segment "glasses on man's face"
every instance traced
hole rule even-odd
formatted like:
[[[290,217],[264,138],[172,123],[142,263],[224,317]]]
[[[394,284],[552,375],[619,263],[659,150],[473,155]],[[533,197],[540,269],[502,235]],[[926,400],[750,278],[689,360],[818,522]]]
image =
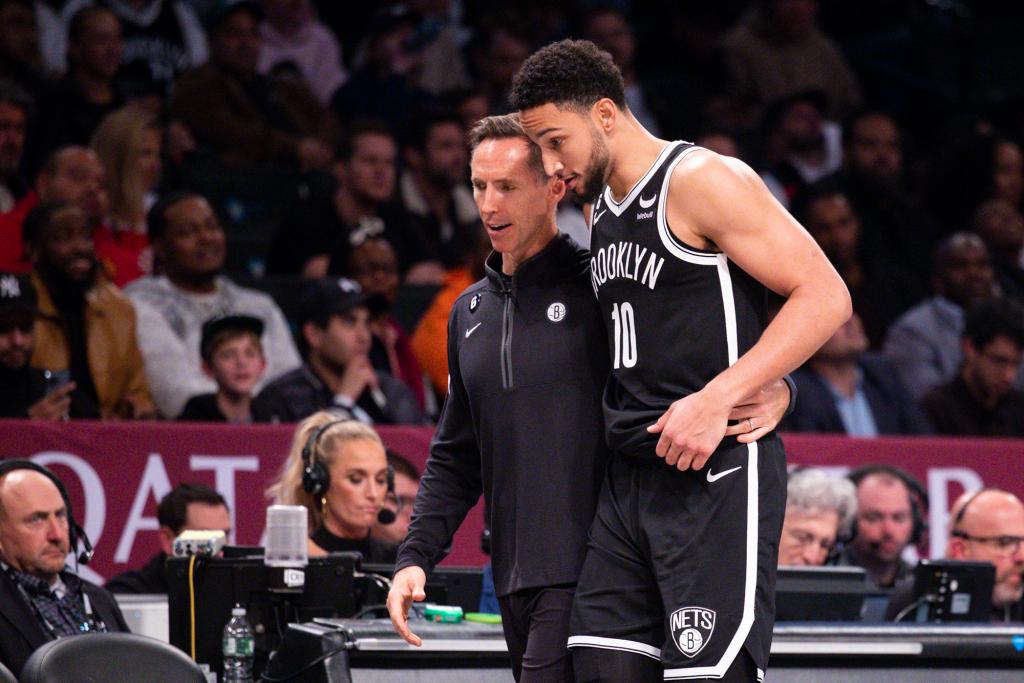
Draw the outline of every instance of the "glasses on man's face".
[[[975,536],[962,531],[954,531],[953,536],[974,542],[989,544],[995,548],[1000,554],[1011,555],[1017,553],[1020,548],[1022,542],[1024,542],[1024,536],[1003,535],[999,536]]]

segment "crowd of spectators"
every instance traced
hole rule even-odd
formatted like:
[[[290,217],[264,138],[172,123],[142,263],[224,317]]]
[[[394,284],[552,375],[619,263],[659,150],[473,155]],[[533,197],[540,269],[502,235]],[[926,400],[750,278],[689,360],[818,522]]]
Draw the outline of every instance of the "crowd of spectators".
[[[47,386],[4,413],[22,416],[66,379],[69,410],[33,412],[37,416],[296,421],[324,407],[352,411],[367,422],[429,424],[446,392],[445,318],[455,294],[477,278],[487,247],[468,180],[467,129],[483,115],[505,112],[511,76],[533,49],[562,36],[586,37],[607,50],[623,72],[632,113],[661,137],[691,139],[753,165],[773,193],[817,240],[851,290],[856,316],[796,375],[802,400],[787,429],[860,435],[936,433],[1024,436],[1019,306],[1024,297],[1024,162],[1019,141],[1024,130],[1024,88],[1010,76],[1017,50],[1010,40],[963,46],[963,34],[946,28],[953,19],[982,35],[1024,22],[1016,8],[966,5],[960,11],[930,3],[872,5],[856,16],[817,0],[770,0],[712,3],[526,1],[514,11],[497,1],[412,1],[373,7],[313,0],[2,0],[0,42],[0,272],[31,278],[35,321],[30,366],[50,374]],[[263,326],[245,353],[257,356],[240,384],[201,347],[203,324],[225,316],[252,316]],[[558,211],[559,228],[586,246],[588,235],[581,208],[567,201]],[[980,338],[964,325],[977,305],[1002,320]],[[925,64],[915,55],[941,46],[960,61]],[[312,298],[337,315],[308,315]],[[362,305],[353,307],[349,283],[358,283]]]

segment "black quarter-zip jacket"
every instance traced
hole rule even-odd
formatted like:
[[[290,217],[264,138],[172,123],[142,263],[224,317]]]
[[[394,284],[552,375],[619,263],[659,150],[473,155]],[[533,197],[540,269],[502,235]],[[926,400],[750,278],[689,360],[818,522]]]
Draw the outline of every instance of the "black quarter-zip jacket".
[[[492,560],[496,593],[501,597],[522,589],[577,582],[607,460],[601,397],[610,370],[604,324],[590,281],[589,253],[561,233],[539,253],[521,264],[512,278],[501,274],[501,255],[493,252],[488,260],[485,278],[468,288],[453,305],[448,328],[449,391],[416,498],[409,534],[399,550],[397,569],[417,564],[429,572],[442,559],[454,533],[482,493],[492,536]]]

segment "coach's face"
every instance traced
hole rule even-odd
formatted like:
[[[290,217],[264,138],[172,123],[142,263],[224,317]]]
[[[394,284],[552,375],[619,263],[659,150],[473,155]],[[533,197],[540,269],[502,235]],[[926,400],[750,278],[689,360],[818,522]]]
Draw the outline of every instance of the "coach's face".
[[[610,154],[603,130],[613,123],[618,108],[609,99],[602,99],[593,105],[588,112],[583,112],[570,108],[560,108],[550,103],[521,112],[520,117],[524,128],[532,140],[540,146],[543,156],[545,171],[565,181],[566,191],[572,191],[579,200],[591,203],[607,180],[610,164]]]
[[[553,235],[553,213],[558,202],[564,194],[565,183],[555,177],[548,177],[535,159],[531,161],[530,143],[523,138],[485,139],[474,151],[471,163],[471,178],[475,201],[493,249],[501,254],[512,256],[518,264],[543,249]]]

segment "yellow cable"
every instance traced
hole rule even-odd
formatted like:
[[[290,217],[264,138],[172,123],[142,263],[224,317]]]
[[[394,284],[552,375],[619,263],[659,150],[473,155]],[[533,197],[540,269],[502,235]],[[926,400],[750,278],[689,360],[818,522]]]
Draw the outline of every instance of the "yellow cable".
[[[191,555],[189,565],[189,595],[190,617],[190,632],[191,654],[193,661],[196,661],[196,632],[195,601],[194,570],[196,559],[196,555]]]

